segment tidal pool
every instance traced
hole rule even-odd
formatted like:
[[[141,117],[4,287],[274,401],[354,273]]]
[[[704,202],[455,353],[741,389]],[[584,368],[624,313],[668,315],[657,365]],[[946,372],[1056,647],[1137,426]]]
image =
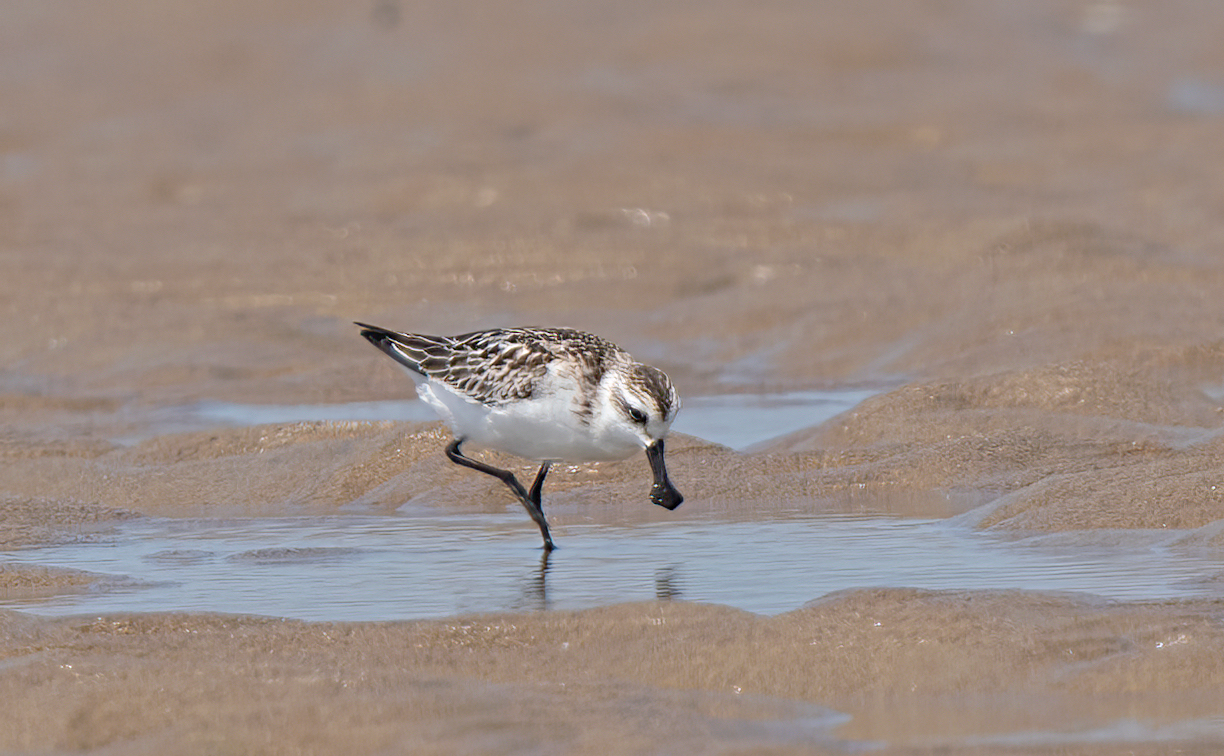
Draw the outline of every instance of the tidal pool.
[[[787,612],[834,591],[872,587],[908,587],[928,589],[1012,589],[1086,592],[1113,599],[1147,599],[1204,596],[1220,591],[1218,556],[1176,545],[1170,533],[1121,534],[1105,546],[1062,536],[1021,538],[979,531],[953,521],[841,515],[780,517],[762,520],[693,519],[628,526],[562,525],[553,530],[562,547],[545,558],[535,529],[516,507],[503,514],[348,516],[214,520],[146,519],[126,523],[104,536],[76,543],[0,553],[4,561],[75,568],[107,576],[85,591],[47,597],[0,601],[0,607],[53,615],[151,611],[210,611],[322,620],[377,620],[435,618],[465,613],[586,608],[636,600],[683,600],[723,604],[766,615]]]
[[[799,391],[776,394],[731,394],[685,398],[673,430],[741,450],[804,428],[813,427],[855,406],[879,391],[869,388]],[[132,415],[131,420],[142,427],[142,433],[116,440],[133,443],[158,434],[199,430],[219,426],[247,426],[312,421],[436,421],[438,416],[421,401],[410,399],[323,405],[294,404],[278,405],[243,404],[208,400],[180,406],[147,410]]]
[[[228,519],[138,519],[101,534],[82,534],[77,542],[0,552],[0,560],[90,571],[103,576],[87,590],[43,597],[0,598],[0,607],[52,614],[160,611],[208,611],[325,620],[380,620],[443,617],[462,613],[584,608],[636,600],[684,600],[723,604],[766,615],[787,612],[834,591],[872,587],[1057,591],[1084,592],[1119,600],[1208,596],[1224,592],[1218,554],[1178,544],[1179,533],[1122,531],[1023,537],[974,529],[972,515],[946,520],[874,515],[741,513],[632,525],[553,522],[560,549],[547,557],[540,549],[538,534],[519,507],[508,501],[504,513],[445,514],[416,509],[385,515]],[[740,450],[824,421],[855,406],[875,391],[857,389],[766,395],[740,394],[689,399],[674,429]],[[319,420],[432,420],[430,410],[415,400],[337,405],[245,405],[209,401],[161,410],[144,419],[153,434],[193,428]]]

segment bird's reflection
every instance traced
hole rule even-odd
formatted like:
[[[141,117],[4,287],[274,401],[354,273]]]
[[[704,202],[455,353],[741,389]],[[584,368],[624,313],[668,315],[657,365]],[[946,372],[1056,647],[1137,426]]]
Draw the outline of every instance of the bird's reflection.
[[[550,565],[551,551],[543,549],[538,566],[528,577],[524,582],[523,589],[523,595],[526,608],[537,611],[543,611],[550,608],[547,592],[547,575]]]
[[[657,570],[654,577],[655,585],[655,595],[657,600],[666,601],[677,600],[682,597],[682,591],[679,584],[679,575],[675,565],[670,565]]]
[[[553,560],[557,559],[556,552],[546,550],[542,552],[537,566],[524,576],[521,585],[520,599],[515,604],[515,608],[532,611],[544,611],[552,608],[552,603],[549,598],[548,587],[548,576]],[[665,601],[679,600],[683,598],[682,575],[677,565],[668,565],[657,569],[654,574],[654,593],[656,600]]]

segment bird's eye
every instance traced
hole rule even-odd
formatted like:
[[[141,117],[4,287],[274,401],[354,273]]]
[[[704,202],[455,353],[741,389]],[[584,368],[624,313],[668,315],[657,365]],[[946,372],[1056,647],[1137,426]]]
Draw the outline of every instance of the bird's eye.
[[[628,415],[632,421],[638,424],[644,425],[647,421],[647,417],[645,413],[636,407],[630,407],[628,410]]]

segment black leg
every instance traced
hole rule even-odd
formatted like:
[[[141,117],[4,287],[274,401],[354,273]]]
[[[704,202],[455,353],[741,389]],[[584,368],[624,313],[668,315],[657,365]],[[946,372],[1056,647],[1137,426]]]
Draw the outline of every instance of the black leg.
[[[529,494],[530,499],[539,507],[541,504],[542,487],[546,476],[551,466],[551,462],[545,461],[541,466],[534,481]]]
[[[538,526],[543,537],[545,552],[555,549],[540,503],[540,499],[543,482],[551,463],[544,462],[529,493],[511,472],[493,467],[467,457],[460,452],[460,447],[465,439],[460,438],[453,441],[446,449],[447,456],[453,463],[482,472],[497,478],[510,488],[526,509],[528,513]]]

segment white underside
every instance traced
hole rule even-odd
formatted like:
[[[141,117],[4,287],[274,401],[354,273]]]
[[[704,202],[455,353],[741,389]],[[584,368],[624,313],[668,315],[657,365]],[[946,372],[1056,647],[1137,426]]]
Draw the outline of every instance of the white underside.
[[[643,443],[614,434],[602,433],[597,421],[585,426],[572,409],[572,394],[561,393],[542,398],[523,400],[496,407],[487,406],[456,393],[443,384],[408,371],[414,379],[420,398],[435,410],[456,436],[473,445],[510,453],[527,459],[576,462],[608,461],[624,459],[644,449]]]

